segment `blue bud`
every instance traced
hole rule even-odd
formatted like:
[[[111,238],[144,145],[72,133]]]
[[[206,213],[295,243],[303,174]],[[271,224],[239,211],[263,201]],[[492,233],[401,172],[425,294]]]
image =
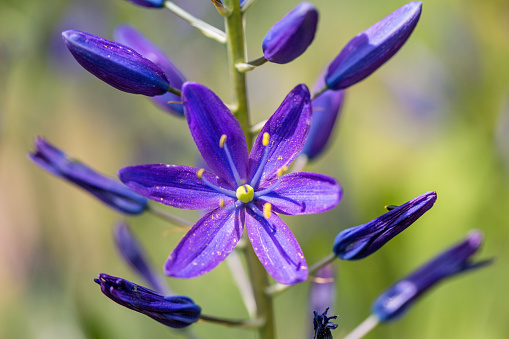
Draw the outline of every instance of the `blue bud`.
[[[340,259],[347,260],[355,260],[364,258],[375,252],[390,240],[408,227],[432,207],[436,200],[436,192],[427,192],[393,209],[379,217],[365,224],[346,229],[339,233],[336,237],[334,243],[333,251]]]
[[[30,159],[36,164],[45,170],[74,184],[79,186],[95,196],[102,201],[114,209],[122,213],[129,214],[139,214],[145,211],[148,205],[147,199],[135,193],[129,188],[117,180],[103,176],[90,168],[79,162],[71,159],[63,152],[50,144],[42,138],[37,138],[35,142],[36,151],[29,154]]]
[[[263,40],[262,47],[265,59],[273,63],[284,64],[290,62],[302,54],[312,42],[314,38],[318,21],[318,12],[310,2],[302,2],[287,14],[270,29]]]
[[[68,48],[81,66],[101,80],[122,91],[135,94],[141,94],[149,96],[162,95],[168,91],[170,84],[162,69],[129,47],[87,33],[75,30],[69,30],[62,33],[63,38]]]
[[[156,8],[160,8],[164,7],[166,0],[126,0],[136,5],[146,7]]]
[[[184,328],[199,320],[201,310],[200,306],[194,304],[193,300],[184,296],[165,296],[158,294],[151,290],[133,283],[126,280],[101,273],[94,281],[101,286],[101,290],[108,298],[125,307],[138,312],[142,313],[163,324],[173,328]]]
[[[154,44],[133,27],[128,25],[122,25],[115,28],[114,35],[116,41],[132,48],[149,60],[161,68],[169,81],[174,88],[181,89],[183,84],[187,80],[181,72],[167,56]],[[183,117],[183,105],[174,102],[181,102],[181,97],[172,93],[167,92],[163,95],[152,97],[151,100],[163,109],[170,113]]]
[[[466,271],[484,266],[491,263],[491,259],[479,262],[473,263],[471,257],[479,248],[483,239],[482,234],[478,231],[471,231],[465,240],[436,257],[414,272],[393,285],[383,292],[375,301],[372,306],[372,312],[381,322],[393,320],[403,315],[412,304],[426,291],[442,280]]]
[[[341,51],[331,64],[325,79],[328,88],[335,90],[346,88],[366,78],[392,57],[403,45],[413,31],[420,17],[422,6],[422,1],[413,1],[400,8],[371,27],[355,36]]]

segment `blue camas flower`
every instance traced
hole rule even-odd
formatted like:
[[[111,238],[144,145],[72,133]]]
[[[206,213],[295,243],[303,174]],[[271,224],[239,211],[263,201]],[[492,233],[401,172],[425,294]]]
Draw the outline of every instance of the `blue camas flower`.
[[[365,224],[346,229],[339,233],[336,237],[334,243],[333,251],[340,259],[347,260],[354,260],[361,259],[373,253],[379,249],[390,240],[408,227],[432,207],[436,200],[436,192],[427,192],[393,209],[379,217]]]
[[[263,41],[262,46],[264,58],[271,62],[281,64],[289,63],[303,53],[313,41],[318,23],[318,12],[310,2],[302,2],[289,12],[268,31]]]
[[[310,91],[302,84],[291,91],[278,109],[265,125],[256,140],[250,155],[240,124],[223,103],[212,91],[200,84],[188,82],[183,85],[184,113],[194,140],[203,158],[213,173],[201,169],[184,166],[158,165],[145,165],[128,167],[121,170],[118,175],[124,183],[143,196],[174,207],[200,210],[207,209],[212,210],[198,221],[181,241],[166,262],[165,273],[170,276],[188,278],[202,275],[215,267],[231,252],[242,236],[245,221],[249,238],[258,257],[269,273],[278,282],[289,284],[304,281],[308,275],[308,268],[300,246],[287,225],[274,212],[293,215],[319,213],[335,207],[341,198],[341,188],[333,178],[313,173],[293,173],[282,176],[285,170],[300,152],[309,130],[311,115]]]
[[[132,48],[149,60],[161,68],[165,74],[171,86],[180,90],[183,84],[187,80],[181,72],[167,56],[154,44],[133,27],[128,25],[122,25],[115,28],[114,35],[116,41]],[[179,116],[183,116],[183,105],[175,102],[181,102],[180,96],[168,92],[162,95],[149,98],[160,107],[165,110],[171,113]]]
[[[156,8],[160,8],[164,7],[166,0],[126,0],[136,5],[145,7]]]
[[[135,284],[124,279],[101,273],[94,281],[99,284],[103,293],[109,298],[119,304],[132,310],[142,313],[163,324],[173,328],[184,328],[199,320],[201,310],[200,306],[194,304],[193,300],[184,296],[164,296],[144,287]]]
[[[471,231],[464,241],[449,249],[430,261],[419,269],[390,287],[380,295],[372,305],[372,313],[381,321],[388,321],[393,320],[403,315],[412,304],[425,292],[430,288],[444,279],[461,273],[469,270],[479,268],[491,263],[491,259],[473,263],[471,257],[479,248],[483,239],[482,234],[478,231]]]
[[[160,95],[164,94],[168,91],[170,84],[167,78],[161,68],[132,49],[124,45],[114,42],[83,32],[75,30],[67,30],[61,34],[68,48],[74,57],[81,66],[101,80],[118,89],[125,92],[150,96]]]
[[[137,194],[120,182],[114,179],[106,177],[96,172],[78,161],[70,159],[66,154],[52,145],[42,138],[38,137],[35,141],[36,151],[29,154],[30,159],[40,167],[47,171],[72,183],[81,187],[114,209],[122,213],[129,214],[139,214],[145,211],[148,205],[147,199]]]
[[[422,6],[422,1],[413,1],[400,8],[371,27],[355,36],[341,51],[334,61],[331,64],[325,78],[326,84],[329,89],[337,90],[346,88],[362,80],[371,74],[394,55],[403,45],[413,31],[420,17]]]

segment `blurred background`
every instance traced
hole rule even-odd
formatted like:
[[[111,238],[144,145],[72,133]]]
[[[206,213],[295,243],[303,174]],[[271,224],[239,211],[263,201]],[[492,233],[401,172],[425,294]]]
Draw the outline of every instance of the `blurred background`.
[[[413,35],[400,52],[376,73],[348,90],[344,109],[328,151],[305,169],[337,177],[345,191],[339,207],[322,215],[283,217],[300,243],[310,265],[330,253],[334,236],[344,228],[364,223],[384,213],[383,205],[401,204],[427,191],[437,190],[438,202],[420,220],[371,257],[355,262],[336,261],[337,276],[335,305],[328,314],[339,314],[335,337],[340,338],[368,316],[371,303],[381,291],[445,248],[462,239],[471,228],[485,233],[485,243],[478,257],[497,259],[493,266],[452,279],[432,290],[400,321],[378,327],[366,338],[508,338],[509,274],[509,228],[509,2],[505,0],[463,1],[424,0],[422,17]],[[65,29],[78,29],[110,39],[117,24],[130,23],[159,45],[191,80],[206,84],[227,102],[230,96],[224,47],[208,39],[168,11],[142,8],[120,0],[0,0],[0,338],[181,338],[149,318],[121,307],[104,297],[93,280],[100,271],[142,284],[142,280],[129,270],[116,251],[112,239],[112,225],[122,217],[85,192],[41,170],[26,158],[36,136],[42,136],[75,158],[114,178],[119,168],[133,164],[158,163],[193,165],[199,155],[184,120],[164,113],[144,97],[120,92],[100,81],[81,68],[66,49],[60,34]],[[320,18],[316,39],[304,55],[288,65],[267,64],[248,74],[252,123],[268,118],[296,83],[312,85],[321,70],[351,38],[407,2],[399,0],[315,1]],[[225,263],[210,273],[194,280],[167,279],[175,293],[191,296],[206,314],[237,318],[248,317]],[[310,338],[305,325],[313,325],[306,306],[310,283],[303,283],[275,298],[279,338]],[[183,234],[151,215],[126,218],[159,268]],[[297,4],[296,0],[275,1],[258,0],[246,16],[249,60],[261,57],[261,41],[270,27]],[[177,2],[197,16],[222,29],[223,21],[209,0],[181,0]],[[204,338],[257,338],[255,333],[199,323],[192,328]],[[163,207],[168,212],[197,221],[198,213]]]

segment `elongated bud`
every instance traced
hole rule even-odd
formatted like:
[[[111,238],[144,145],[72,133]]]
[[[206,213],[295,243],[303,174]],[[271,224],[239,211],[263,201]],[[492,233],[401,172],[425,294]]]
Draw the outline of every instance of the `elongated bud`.
[[[168,91],[170,84],[167,78],[161,68],[132,49],[124,45],[111,41],[83,32],[75,30],[69,30],[62,33],[63,38],[68,48],[81,66],[101,80],[118,89],[125,92],[150,96],[160,95],[164,94]]]
[[[405,5],[366,30],[360,33],[356,36],[344,47],[336,58],[331,64],[325,79],[328,88],[335,90],[346,88],[362,80],[371,74],[387,61],[399,50],[409,37],[413,31],[420,17],[422,6],[422,1],[414,1]]]
[[[347,260],[354,260],[361,259],[370,255],[379,249],[390,240],[408,227],[432,207],[436,200],[436,192],[427,192],[403,204],[375,219],[365,224],[350,228],[344,230],[337,235],[334,244],[333,251],[340,259]]]
[[[339,317],[336,315],[329,317],[327,315],[329,308],[326,308],[324,312],[320,314],[314,310],[314,317],[313,321],[314,329],[314,339],[334,339],[330,330],[335,329],[339,326],[338,325],[330,321]]]
[[[144,287],[135,284],[124,279],[101,273],[94,281],[101,286],[101,290],[108,298],[125,307],[144,314],[163,324],[173,328],[181,328],[186,327],[198,320],[201,312],[200,306],[194,304],[193,300],[184,296],[164,296]]]
[[[126,186],[117,180],[103,176],[80,162],[71,159],[63,152],[50,144],[42,138],[36,138],[35,143],[36,151],[29,154],[29,158],[40,167],[47,171],[72,183],[84,189],[114,209],[122,213],[129,214],[139,214],[145,211],[148,205],[148,200],[132,191]]]
[[[144,57],[160,67],[168,79],[171,86],[180,90],[186,79],[182,73],[165,53],[131,25],[119,25],[114,32],[114,37],[116,41],[129,47],[135,50]],[[164,94],[149,98],[161,108],[170,113],[183,117],[183,105],[178,103],[182,100],[180,96],[168,92]]]
[[[311,279],[308,301],[308,315],[314,314],[313,329],[308,337],[318,338],[333,338],[330,329],[335,329],[338,325],[329,322],[330,319],[335,319],[335,317],[328,317],[322,313],[320,318],[321,312],[330,308],[335,309],[336,290],[335,271],[334,266],[329,264],[319,269]]]
[[[375,301],[372,306],[372,312],[381,322],[393,320],[403,315],[411,305],[413,305],[422,294],[442,280],[469,270],[485,266],[491,263],[491,260],[487,260],[478,262],[472,262],[471,256],[478,250],[483,239],[482,234],[478,231],[471,231],[467,236],[465,240],[453,247],[447,250],[430,261],[417,270],[393,285],[383,292]]]
[[[302,2],[275,24],[267,33],[263,41],[262,46],[264,57],[271,62],[280,64],[284,64],[290,62],[302,54],[312,42],[314,38],[318,21],[318,12],[310,2]]]
[[[136,5],[145,7],[156,8],[160,8],[164,7],[166,0],[126,0]]]

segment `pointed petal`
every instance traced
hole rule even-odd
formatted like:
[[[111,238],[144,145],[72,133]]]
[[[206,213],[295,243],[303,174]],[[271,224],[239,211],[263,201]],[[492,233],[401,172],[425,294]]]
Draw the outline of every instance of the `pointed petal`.
[[[292,215],[303,214],[311,214],[324,212],[333,208],[338,204],[342,196],[342,189],[338,182],[333,178],[320,174],[299,172],[301,173],[292,173],[281,177],[281,181],[275,189],[267,195],[263,195],[261,199],[272,204],[272,208],[275,212]]]
[[[242,179],[246,179],[248,151],[247,144],[241,127],[237,120],[224,104],[219,97],[206,87],[200,84],[191,82],[186,82],[183,87],[182,91],[182,95],[184,107],[184,113],[195,142],[204,159],[213,172],[233,185],[235,181],[224,149],[219,145],[222,134],[228,135],[226,142],[234,163]]]
[[[249,179],[253,177],[261,163],[265,149],[262,143],[264,133],[268,132],[270,137],[269,146],[269,156],[263,172],[261,182],[270,179],[276,174],[277,170],[284,166],[289,166],[302,149],[310,128],[312,111],[311,106],[309,90],[305,85],[302,84],[297,86],[289,93],[280,106],[263,127],[255,142],[250,155],[249,164]]]
[[[164,267],[166,275],[174,277],[185,278],[190,278],[205,274],[217,266],[234,248],[241,237],[242,237],[245,214],[242,208],[227,208],[218,208],[210,212],[197,222],[181,241],[169,257]]]
[[[210,209],[218,207],[222,198],[226,204],[232,203],[235,199],[229,197],[206,185],[203,180],[200,180],[197,175],[198,169],[192,167],[157,164],[152,165],[143,165],[127,167],[120,170],[118,174],[121,181],[137,193],[145,197],[170,206],[186,209]],[[209,182],[220,187],[229,187],[223,181],[208,172],[204,172],[203,175]]]
[[[306,280],[308,276],[308,267],[299,244],[290,230],[287,226],[277,215],[273,214],[268,220],[264,218],[261,210],[254,204],[250,204],[247,209],[247,217],[246,224],[248,235],[254,250],[260,261],[271,276],[277,281],[283,284],[292,284]]]

